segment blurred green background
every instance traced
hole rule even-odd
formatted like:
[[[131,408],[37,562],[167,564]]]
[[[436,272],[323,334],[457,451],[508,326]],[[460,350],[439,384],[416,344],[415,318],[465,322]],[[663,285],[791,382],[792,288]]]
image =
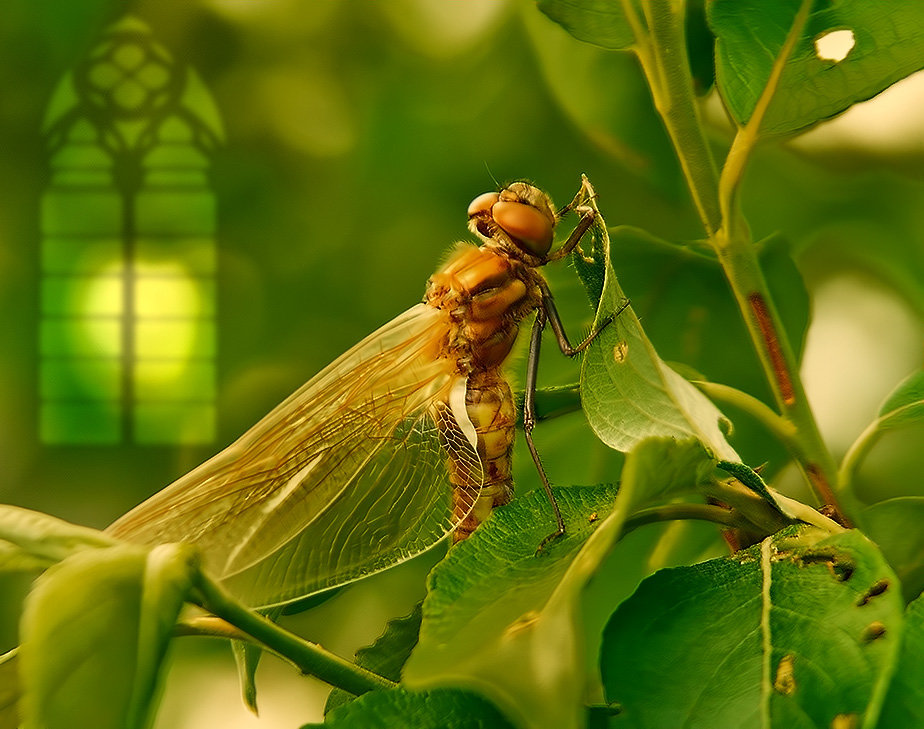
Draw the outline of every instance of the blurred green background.
[[[522,0],[412,0],[313,2],[298,0],[3,0],[0,17],[0,499],[99,528],[233,440],[311,375],[372,330],[421,299],[426,279],[465,230],[465,206],[475,196],[511,179],[531,178],[562,205],[575,193],[583,172],[594,182],[607,222],[639,226],[666,240],[693,239],[702,233],[634,60],[579,44]],[[39,437],[43,279],[41,203],[50,183],[49,136],[43,125],[60,82],[97,50],[107,26],[129,16],[143,24],[178,65],[194,70],[210,97],[221,134],[198,169],[214,204],[215,262],[202,315],[214,324],[214,353],[209,352],[202,388],[214,388],[214,430],[204,443],[179,445],[51,445]],[[921,362],[924,302],[924,138],[920,79],[910,79],[898,101],[872,103],[782,149],[762,148],[747,178],[744,202],[756,239],[783,231],[815,300],[816,325],[808,335],[805,368],[806,384],[834,450],[841,454],[869,420],[886,391]],[[379,634],[385,618],[406,612],[423,594],[422,576],[435,554],[360,586],[301,619],[300,630],[345,655]],[[160,726],[249,726],[252,720],[236,702],[231,662],[222,645],[180,646],[183,656],[169,683]],[[734,337],[690,344],[690,330],[711,304],[685,300],[676,319],[664,305],[691,290],[672,290],[672,273],[648,266],[635,278],[621,281],[665,359],[691,362],[721,380],[690,352],[709,349],[714,362],[751,362]],[[554,482],[565,484],[615,480],[619,459],[595,443],[578,414],[544,426],[536,436]],[[299,680],[269,660],[261,672],[262,728],[318,719],[324,687]],[[914,492],[920,463],[920,432],[882,441],[876,478],[868,476],[872,498]],[[572,273],[563,265],[547,272],[573,331],[589,326],[591,313]],[[578,367],[546,351],[540,377],[545,385],[577,381]],[[745,423],[736,446],[757,463],[781,457],[768,455]],[[724,115],[713,97],[705,113],[719,149],[729,140]],[[520,491],[532,489],[537,481],[526,458],[516,466]],[[214,658],[219,666],[205,685],[199,661]],[[719,548],[709,531],[696,542],[697,551]],[[729,301],[719,277],[707,294]],[[171,216],[169,201],[158,212]]]

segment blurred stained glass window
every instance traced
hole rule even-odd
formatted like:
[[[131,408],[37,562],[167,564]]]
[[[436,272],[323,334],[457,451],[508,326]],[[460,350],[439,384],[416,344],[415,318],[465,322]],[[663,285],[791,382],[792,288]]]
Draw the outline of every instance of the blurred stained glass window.
[[[62,78],[48,106],[44,127],[49,157],[49,179],[41,204],[40,438],[44,443],[137,444],[205,443],[213,440],[215,431],[216,343],[215,321],[216,231],[215,200],[207,179],[211,152],[223,137],[221,122],[211,97],[195,72],[176,62],[140,20],[128,17],[109,27],[85,60]]]

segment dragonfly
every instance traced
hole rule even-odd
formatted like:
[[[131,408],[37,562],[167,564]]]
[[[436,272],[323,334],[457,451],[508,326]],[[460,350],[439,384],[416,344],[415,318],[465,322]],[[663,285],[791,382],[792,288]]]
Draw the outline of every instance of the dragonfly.
[[[608,321],[604,321],[576,347],[571,345],[540,267],[571,254],[598,218],[587,178],[571,203],[556,212],[547,193],[521,180],[475,198],[468,207],[468,227],[481,243],[457,243],[446,263],[429,279],[424,299],[371,334],[318,373],[228,447],[118,519],[106,530],[119,538],[147,545],[183,541],[199,546],[205,568],[250,605],[262,607],[284,604],[365,577],[426,551],[451,532],[455,542],[467,538],[493,510],[513,497],[511,461],[516,421],[513,392],[502,371],[524,319],[535,312],[528,349],[523,418],[525,438],[557,523],[551,539],[566,529],[532,437],[541,333],[549,324],[562,352],[570,357],[585,349]],[[570,212],[579,219],[565,241],[552,251],[555,227]]]

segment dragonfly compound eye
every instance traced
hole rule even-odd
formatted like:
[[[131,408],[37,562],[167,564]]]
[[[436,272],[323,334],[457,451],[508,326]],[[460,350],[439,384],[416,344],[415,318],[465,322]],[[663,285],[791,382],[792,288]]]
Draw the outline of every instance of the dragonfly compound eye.
[[[484,193],[475,198],[469,205],[467,213],[470,218],[482,214],[489,214],[492,207],[499,199],[499,194],[495,192]]]
[[[541,211],[532,205],[524,202],[515,202],[501,200],[492,207],[492,215],[497,225],[505,231],[526,252],[539,257],[545,256],[552,246],[554,221]]]

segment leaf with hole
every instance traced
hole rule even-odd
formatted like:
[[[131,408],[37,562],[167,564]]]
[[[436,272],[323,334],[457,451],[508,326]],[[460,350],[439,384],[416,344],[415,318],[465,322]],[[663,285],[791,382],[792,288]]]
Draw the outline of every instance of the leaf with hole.
[[[845,111],[853,104],[871,98],[899,80],[924,67],[924,12],[918,0],[893,0],[886,10],[881,4],[862,0],[815,2],[788,58],[780,55],[802,4],[812,0],[715,0],[707,5],[708,22],[716,36],[716,83],[725,104],[735,121],[742,126],[748,122],[777,64],[782,64],[781,76],[759,130],[762,135],[790,134]]]
[[[897,660],[901,642],[903,605],[896,577],[875,546],[856,530],[824,538],[819,530],[790,528],[738,554],[691,566],[663,570],[644,580],[634,595],[617,608],[605,632],[601,664],[607,700],[620,703],[622,711],[615,724],[627,727],[726,726],[740,729],[849,726],[874,727]]]
[[[865,534],[877,544],[900,579],[905,597],[909,600],[919,595],[924,588],[924,507],[924,497],[908,496],[888,499],[869,506],[857,515],[858,522]]]

